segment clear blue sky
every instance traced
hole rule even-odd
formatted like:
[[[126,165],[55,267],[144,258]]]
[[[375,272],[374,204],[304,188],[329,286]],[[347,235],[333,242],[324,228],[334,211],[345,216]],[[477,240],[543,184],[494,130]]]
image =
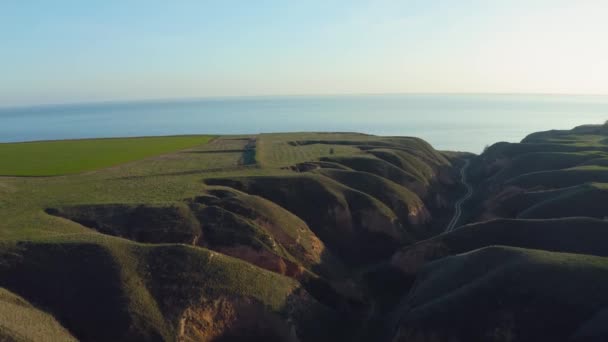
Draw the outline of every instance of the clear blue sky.
[[[0,6],[0,106],[47,103],[187,97],[298,94],[433,92],[583,93],[608,93],[608,0],[482,0],[358,1],[354,0],[212,1],[134,1],[124,0],[80,1],[50,0],[44,1],[2,0]]]

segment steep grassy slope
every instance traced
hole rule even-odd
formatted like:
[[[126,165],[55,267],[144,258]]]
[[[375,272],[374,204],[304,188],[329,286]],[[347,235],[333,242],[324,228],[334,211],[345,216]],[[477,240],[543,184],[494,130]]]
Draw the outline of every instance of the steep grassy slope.
[[[401,184],[413,190],[418,195],[425,198],[429,183],[425,184],[423,179],[418,179],[413,175],[398,167],[388,162],[370,155],[363,155],[361,156],[335,157],[326,157],[322,159],[323,161],[332,162],[344,165],[353,170],[375,174],[394,182],[398,184]]]
[[[608,294],[603,290],[608,284],[608,258],[501,247],[489,247],[440,260],[427,266],[419,274],[416,285],[406,304],[409,309],[400,325],[397,341],[461,340],[466,341],[576,341],[603,340],[608,337],[608,329],[597,322],[598,315],[604,316],[603,311],[608,303]]]
[[[585,163],[592,162],[596,159],[606,157],[606,153],[594,151],[582,151],[580,152],[536,152],[520,154],[512,158],[506,166],[497,174],[491,179],[495,182],[504,182],[515,177],[536,172],[550,171],[575,167]]]
[[[422,225],[430,220],[430,215],[423,202],[417,195],[407,188],[388,179],[366,172],[331,169],[323,169],[316,171],[347,186],[368,194],[376,198],[392,209],[395,214],[400,217],[401,221],[414,226],[418,225]]]
[[[45,340],[54,341],[75,341],[77,340],[50,315],[36,308],[24,299],[0,287],[0,341],[15,341],[19,342],[32,341],[41,341]]]
[[[459,163],[458,158],[447,158],[419,139],[378,137],[359,134],[331,134],[299,133],[221,137],[181,150],[90,172],[57,177],[0,177],[0,286],[30,302],[35,307],[49,313],[75,338],[86,341],[105,340],[190,340],[195,341],[244,340],[317,341],[350,340],[360,334],[373,310],[367,290],[358,283],[359,267],[387,258],[400,246],[431,235],[429,228],[449,215],[451,198],[444,196],[454,188],[452,162]],[[322,161],[326,158],[362,159],[382,166],[371,173],[357,171],[337,161]],[[395,183],[384,170],[412,176],[420,188],[410,189],[411,183]]]
[[[607,320],[608,253],[607,186],[608,132],[601,126],[587,126],[568,131],[555,131],[532,134],[520,144],[497,143],[472,161],[465,177],[474,185],[474,197],[464,205],[467,224],[440,236],[463,190],[458,172],[468,154],[440,153],[420,139],[347,133],[296,133],[220,137],[185,149],[91,172],[58,177],[0,177],[0,290],[0,301],[20,315],[3,318],[9,309],[0,310],[0,339],[34,338],[42,332],[86,341],[109,340],[217,341],[234,340],[293,341],[391,340],[418,341],[602,341],[608,339]],[[39,318],[39,326],[29,332],[22,322]]]
[[[429,223],[429,209],[445,208],[446,199],[442,198],[441,189],[453,185],[452,175],[449,160],[420,139],[410,138],[383,138],[358,134],[331,134],[301,134],[293,135],[279,134],[261,135],[258,142],[260,165],[273,165],[298,172],[279,176],[205,179],[206,184],[227,186],[271,200],[302,218],[321,239],[333,250],[351,263],[369,262],[387,256],[397,246],[431,234],[420,226]],[[311,159],[302,164],[303,159],[298,152]]]
[[[470,174],[471,178],[476,184],[476,197],[469,204],[470,220],[504,217],[554,218],[572,216],[580,216],[603,217],[604,210],[597,205],[603,200],[602,186],[591,184],[608,182],[608,169],[603,162],[608,151],[607,139],[608,133],[604,126],[583,126],[567,131],[552,131],[533,133],[519,144],[499,143],[492,146],[472,162]]]
[[[204,247],[243,259],[264,268],[294,277],[302,275],[304,268],[328,274],[339,266],[336,260],[303,221],[296,216],[275,204],[260,197],[248,195],[230,188],[208,189],[208,194],[172,204],[157,205],[145,204],[92,204],[46,209],[47,213],[64,217],[105,234],[123,237],[139,242],[152,243],[180,243]]]
[[[192,339],[209,340],[224,336],[253,334],[279,341],[292,338],[288,321],[304,336],[313,333],[306,324],[318,324],[307,315],[321,314],[327,320],[331,319],[331,311],[318,304],[295,281],[255,267],[250,264],[199,248],[176,245],[140,245],[114,239],[104,239],[93,242],[61,242],[57,241],[24,243],[4,248],[3,261],[0,276],[2,286],[30,299],[32,303],[47,308],[80,340],[165,340]],[[45,284],[44,291],[39,288],[41,283]],[[233,312],[240,309],[245,312]]]
[[[351,189],[320,175],[310,174],[296,174],[298,175],[263,177],[251,177],[224,179],[206,179],[207,184],[228,186],[269,199],[290,211],[307,222],[316,235],[341,257],[355,263],[360,263],[388,256],[395,247],[407,241],[394,212],[380,201],[364,193]]]
[[[608,256],[608,247],[604,241],[608,241],[608,221],[578,217],[569,218],[537,220],[502,219],[466,225],[447,234],[443,234],[404,248],[393,256],[392,264],[410,276],[415,276],[416,272],[427,263],[452,255],[469,252],[481,248],[497,245],[536,249],[559,252],[586,254],[601,256]]]
[[[525,218],[544,218],[565,217],[582,216],[593,217],[603,219],[608,218],[608,211],[606,205],[608,202],[608,184],[602,183],[589,183],[577,186],[574,188],[570,188],[562,194],[554,194],[545,200],[537,203],[529,207],[525,210],[519,213],[518,217]]]
[[[388,176],[405,180],[416,180],[427,185],[435,180],[442,169],[449,169],[450,163],[446,156],[435,150],[427,143],[418,138],[398,137],[382,137],[360,134],[322,133],[310,133],[306,134],[262,134],[258,140],[258,160],[262,165],[267,166],[271,165],[280,167],[291,166],[302,162],[325,161],[352,168],[347,164],[352,164],[361,169],[375,174]],[[391,164],[387,166],[384,162]]]
[[[392,292],[403,297],[385,321],[386,341],[604,341],[608,338],[606,307],[608,298],[602,289],[608,280],[608,228],[605,183],[608,176],[605,161],[608,150],[608,131],[605,126],[583,126],[567,131],[551,131],[532,134],[520,143],[496,143],[471,162],[467,175],[474,188],[474,197],[465,204],[465,221],[471,222],[455,230],[403,248],[393,256],[390,265],[383,268],[383,278],[393,280],[406,290]]]
[[[2,257],[5,261],[0,272],[1,286],[6,288],[26,298],[35,305],[46,308],[69,330],[80,340],[125,340],[143,338],[158,340],[166,333],[158,309],[150,304],[149,294],[129,287],[138,281],[123,285],[120,263],[116,262],[108,249],[96,244],[76,243],[20,243],[12,246],[4,246]],[[129,299],[128,291],[140,294]],[[42,289],[39,284],[45,284]]]
[[[530,189],[530,188],[551,189],[563,187],[568,187],[591,182],[608,182],[608,167],[588,165],[570,168],[557,170],[528,173],[511,179],[507,184]]]

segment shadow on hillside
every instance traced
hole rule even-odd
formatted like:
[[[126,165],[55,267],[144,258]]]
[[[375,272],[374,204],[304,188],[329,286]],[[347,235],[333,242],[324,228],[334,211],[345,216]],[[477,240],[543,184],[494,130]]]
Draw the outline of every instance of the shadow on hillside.
[[[211,168],[199,169],[184,171],[169,172],[149,174],[145,175],[127,176],[113,178],[120,180],[141,179],[157,177],[174,176],[180,176],[201,174],[210,173],[223,172],[245,170],[258,168],[257,164],[242,164],[229,167]]]
[[[128,300],[122,288],[119,266],[115,264],[111,255],[102,246],[86,243],[19,243],[14,251],[8,252],[4,249],[0,269],[0,285],[25,298],[38,307],[48,310],[78,339],[87,341],[100,340],[122,340],[128,333],[133,318],[127,314]],[[160,340],[160,336],[156,336],[153,340]]]

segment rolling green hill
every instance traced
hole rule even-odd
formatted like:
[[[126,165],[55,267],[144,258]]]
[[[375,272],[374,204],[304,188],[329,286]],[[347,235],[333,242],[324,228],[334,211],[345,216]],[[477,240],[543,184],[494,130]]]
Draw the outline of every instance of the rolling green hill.
[[[49,317],[47,327],[84,341],[169,340],[215,341],[220,340],[311,341],[350,340],[360,335],[373,311],[373,299],[359,280],[360,268],[389,258],[397,248],[431,235],[431,226],[449,218],[451,197],[446,196],[459,187],[453,180],[459,156],[445,156],[419,139],[380,137],[351,133],[293,133],[217,137],[212,140],[202,136],[89,140],[8,145],[13,159],[17,154],[30,163],[13,163],[23,170],[0,178],[0,286],[25,299],[42,315],[56,317],[56,325]],[[366,172],[351,169],[349,160],[362,161]],[[39,177],[19,177],[14,175],[33,175],[33,169]]]
[[[477,249],[497,245],[535,249],[559,252],[586,254],[608,257],[608,246],[604,243],[608,238],[608,221],[581,217],[571,217],[558,219],[501,219],[465,225],[447,234],[443,234],[404,248],[393,256],[392,264],[407,274],[412,276],[427,263],[449,256],[473,251]]]
[[[154,246],[137,244],[113,238],[88,242],[56,241],[23,243],[3,247],[4,264],[0,272],[0,282],[3,287],[15,291],[35,304],[46,308],[80,340],[153,340],[196,339],[198,335],[214,338],[221,336],[256,334],[267,334],[269,339],[282,340],[291,333],[280,316],[284,314],[294,322],[296,330],[303,329],[308,333],[306,315],[318,310],[322,313],[331,311],[318,304],[293,280],[258,268],[248,263],[200,248],[171,244]],[[249,315],[242,326],[231,326],[235,314]],[[205,321],[206,314],[216,318],[211,321]],[[235,310],[244,310],[244,313],[230,313]],[[300,318],[303,326],[298,328]]]
[[[519,213],[518,217],[525,218],[544,218],[567,217],[584,216],[604,219],[608,217],[606,207],[606,203],[608,203],[608,184],[602,183],[586,183],[575,188],[571,188],[566,192],[557,196],[552,196],[547,199],[529,207],[523,212]]]
[[[65,341],[75,341],[77,340],[50,315],[36,308],[24,299],[0,287],[0,340],[5,341],[40,341],[44,340]]]
[[[608,132],[604,126],[582,126],[571,130],[541,132],[532,134],[519,143],[496,143],[471,161],[467,176],[473,187],[473,196],[464,206],[464,221],[469,223],[451,231],[400,249],[383,269],[383,279],[391,279],[406,290],[393,291],[393,296],[402,296],[397,305],[393,305],[381,330],[389,333],[385,340],[400,341],[605,341],[608,337],[606,307],[608,299],[602,289],[608,279],[608,220],[608,211],[605,182],[608,176],[605,161],[608,148]],[[373,269],[370,275],[380,272]]]
[[[608,304],[608,294],[603,290],[608,284],[608,258],[496,246],[479,249],[472,252],[442,259],[428,265],[418,274],[416,286],[405,304],[408,310],[400,323],[396,341],[448,341],[452,340],[471,341],[599,341],[608,338],[608,332],[602,312]]]
[[[589,126],[577,127],[571,130],[539,132],[528,136],[520,143],[498,143],[490,147],[471,163],[471,178],[476,184],[476,196],[469,204],[469,221],[483,220],[499,217],[546,218],[577,216],[604,217],[601,204],[603,193],[601,185],[592,185],[608,182],[608,171],[604,162],[608,148],[606,144],[608,133],[604,126]]]
[[[11,158],[26,158],[21,172],[0,176],[0,335],[0,340],[38,340],[44,335],[56,340],[109,341],[371,341],[602,341],[608,338],[608,297],[603,290],[608,284],[608,177],[608,131],[596,125],[569,130],[534,133],[519,143],[496,143],[479,156],[437,151],[419,138],[385,137],[354,133],[282,133],[215,137],[201,136],[90,140],[7,145]],[[449,221],[465,223],[446,232]]]

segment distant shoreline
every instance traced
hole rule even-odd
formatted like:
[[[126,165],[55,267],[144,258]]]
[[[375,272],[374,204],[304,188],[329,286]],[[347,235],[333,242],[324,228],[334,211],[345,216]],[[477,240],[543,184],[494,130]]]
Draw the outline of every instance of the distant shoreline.
[[[381,95],[302,96],[221,98],[207,99],[113,103],[57,105],[0,109],[0,142],[16,142],[131,137],[194,135],[200,134],[231,135],[288,132],[357,132],[382,136],[411,136],[423,138],[439,150],[481,152],[485,146],[498,141],[518,142],[530,133],[543,130],[548,126],[558,129],[568,129],[582,124],[606,122],[608,110],[608,97],[587,96],[495,95],[437,95],[433,94],[415,95],[385,94]]]

